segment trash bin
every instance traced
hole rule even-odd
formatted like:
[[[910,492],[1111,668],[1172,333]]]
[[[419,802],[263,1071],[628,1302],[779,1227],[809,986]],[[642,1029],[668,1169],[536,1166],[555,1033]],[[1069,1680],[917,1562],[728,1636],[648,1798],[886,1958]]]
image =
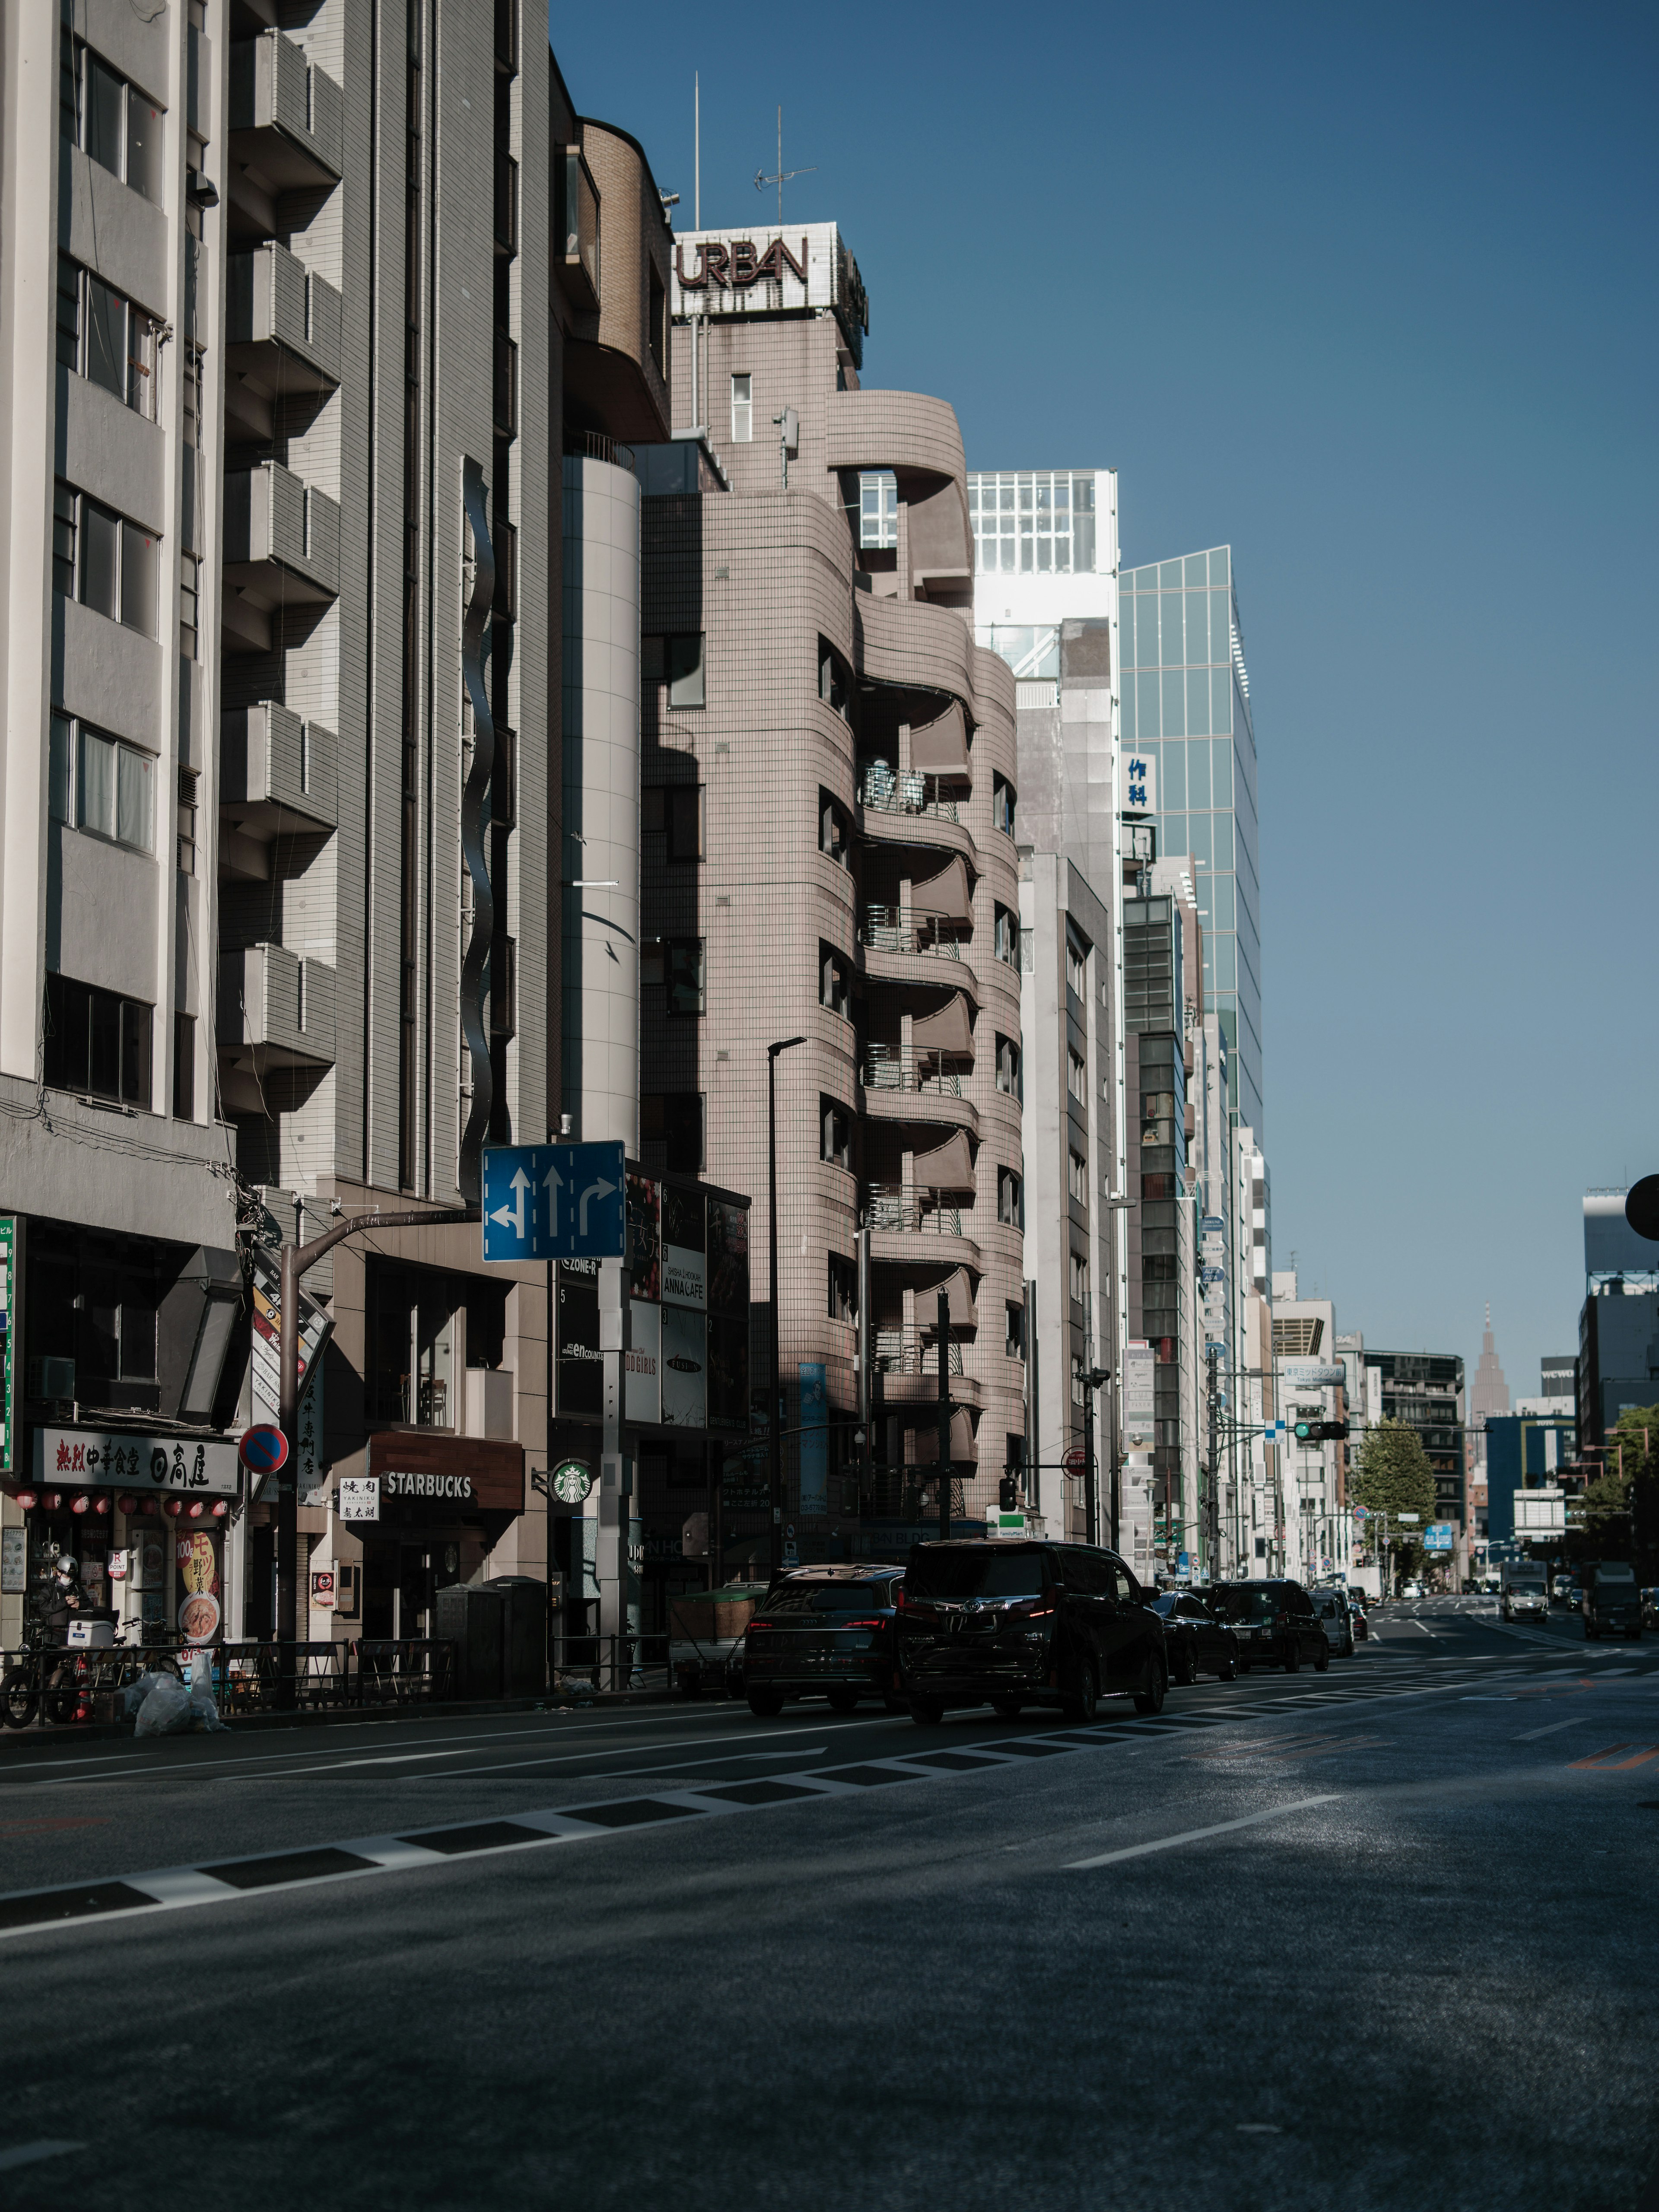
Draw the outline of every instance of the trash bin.
[[[533,1577],[511,1576],[493,1578],[480,1586],[483,1592],[500,1597],[505,1614],[501,1631],[502,1695],[508,1697],[540,1697],[548,1686],[548,1594],[545,1581]]]
[[[458,1583],[440,1588],[436,1593],[436,1634],[454,1644],[456,1656],[454,1695],[463,1700],[501,1697],[504,1602],[499,1593],[477,1586]]]

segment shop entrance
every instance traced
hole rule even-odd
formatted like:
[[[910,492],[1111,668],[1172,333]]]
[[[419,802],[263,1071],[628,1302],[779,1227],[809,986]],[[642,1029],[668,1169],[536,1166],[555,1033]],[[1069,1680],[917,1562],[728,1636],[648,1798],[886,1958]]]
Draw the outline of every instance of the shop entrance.
[[[362,1635],[370,1639],[428,1638],[435,1633],[436,1590],[463,1578],[463,1543],[459,1538],[434,1535],[413,1540],[381,1537],[364,1540],[362,1570]]]

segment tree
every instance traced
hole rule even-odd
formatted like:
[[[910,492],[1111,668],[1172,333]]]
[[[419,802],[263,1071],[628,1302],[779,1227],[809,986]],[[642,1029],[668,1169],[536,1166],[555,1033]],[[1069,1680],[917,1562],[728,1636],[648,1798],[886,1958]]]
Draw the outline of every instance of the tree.
[[[1401,1569],[1414,1572],[1423,1556],[1422,1533],[1435,1517],[1436,1490],[1433,1474],[1415,1428],[1390,1418],[1364,1431],[1351,1487],[1352,1501],[1366,1508],[1368,1514],[1384,1516]],[[1413,1524],[1400,1525],[1401,1513],[1415,1515],[1415,1536],[1408,1533]]]
[[[1608,1437],[1600,1476],[1586,1486],[1583,1506],[1584,1557],[1630,1558],[1645,1584],[1659,1571],[1659,1405],[1626,1408]]]

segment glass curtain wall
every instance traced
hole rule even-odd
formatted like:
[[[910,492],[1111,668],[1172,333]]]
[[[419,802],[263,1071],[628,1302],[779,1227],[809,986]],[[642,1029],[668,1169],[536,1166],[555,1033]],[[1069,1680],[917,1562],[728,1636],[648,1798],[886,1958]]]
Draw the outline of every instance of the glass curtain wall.
[[[1230,550],[1224,547],[1121,572],[1120,581],[1122,743],[1157,769],[1158,854],[1192,855],[1204,933],[1205,1006],[1216,1013],[1227,1042],[1231,1115],[1261,1133],[1263,1127],[1256,767],[1247,673]]]

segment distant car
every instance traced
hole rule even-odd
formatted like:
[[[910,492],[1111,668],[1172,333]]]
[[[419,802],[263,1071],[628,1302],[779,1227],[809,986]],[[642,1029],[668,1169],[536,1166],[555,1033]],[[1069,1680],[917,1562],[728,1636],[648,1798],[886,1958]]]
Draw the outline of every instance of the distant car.
[[[1239,1668],[1239,1643],[1235,1629],[1218,1620],[1203,1597],[1189,1591],[1168,1591],[1150,1601],[1152,1609],[1164,1617],[1170,1680],[1182,1684],[1193,1684],[1200,1672],[1215,1674],[1223,1680],[1233,1680]]]
[[[1346,1590],[1319,1586],[1308,1592],[1324,1630],[1333,1655],[1341,1656],[1352,1656],[1354,1649],[1354,1636],[1349,1604]]]
[[[1659,1629],[1659,1587],[1644,1589],[1642,1594],[1643,1602],[1643,1619],[1644,1627]]]
[[[1556,1577],[1551,1583],[1551,1601],[1554,1604],[1565,1607],[1569,1604],[1571,1584],[1571,1577],[1564,1575]]]
[[[1401,1594],[1403,1598],[1421,1600],[1425,1595],[1424,1585],[1419,1580],[1411,1579],[1405,1583]]]
[[[792,1572],[775,1583],[745,1629],[742,1662],[744,1693],[756,1717],[774,1717],[787,1699],[823,1695],[836,1711],[852,1712],[862,1698],[878,1698],[895,1708],[902,1704],[895,1634],[895,1595],[903,1574],[896,1566],[817,1566]]]
[[[1577,1613],[1582,1608],[1583,1586],[1575,1581],[1569,1588],[1567,1601],[1569,1609]]]
[[[1254,1664],[1281,1665],[1286,1672],[1297,1672],[1305,1658],[1322,1673],[1328,1668],[1331,1647],[1308,1592],[1293,1580],[1273,1579],[1219,1584],[1212,1594],[1211,1603],[1218,1618],[1231,1625],[1239,1637],[1242,1671],[1249,1672]]]
[[[1641,1595],[1632,1566],[1624,1562],[1600,1562],[1586,1567],[1582,1605],[1585,1640],[1596,1640],[1605,1635],[1640,1638],[1643,1632],[1643,1609]]]
[[[1355,1641],[1368,1640],[1370,1633],[1368,1619],[1363,1604],[1358,1597],[1350,1591],[1347,1601],[1352,1634]]]

